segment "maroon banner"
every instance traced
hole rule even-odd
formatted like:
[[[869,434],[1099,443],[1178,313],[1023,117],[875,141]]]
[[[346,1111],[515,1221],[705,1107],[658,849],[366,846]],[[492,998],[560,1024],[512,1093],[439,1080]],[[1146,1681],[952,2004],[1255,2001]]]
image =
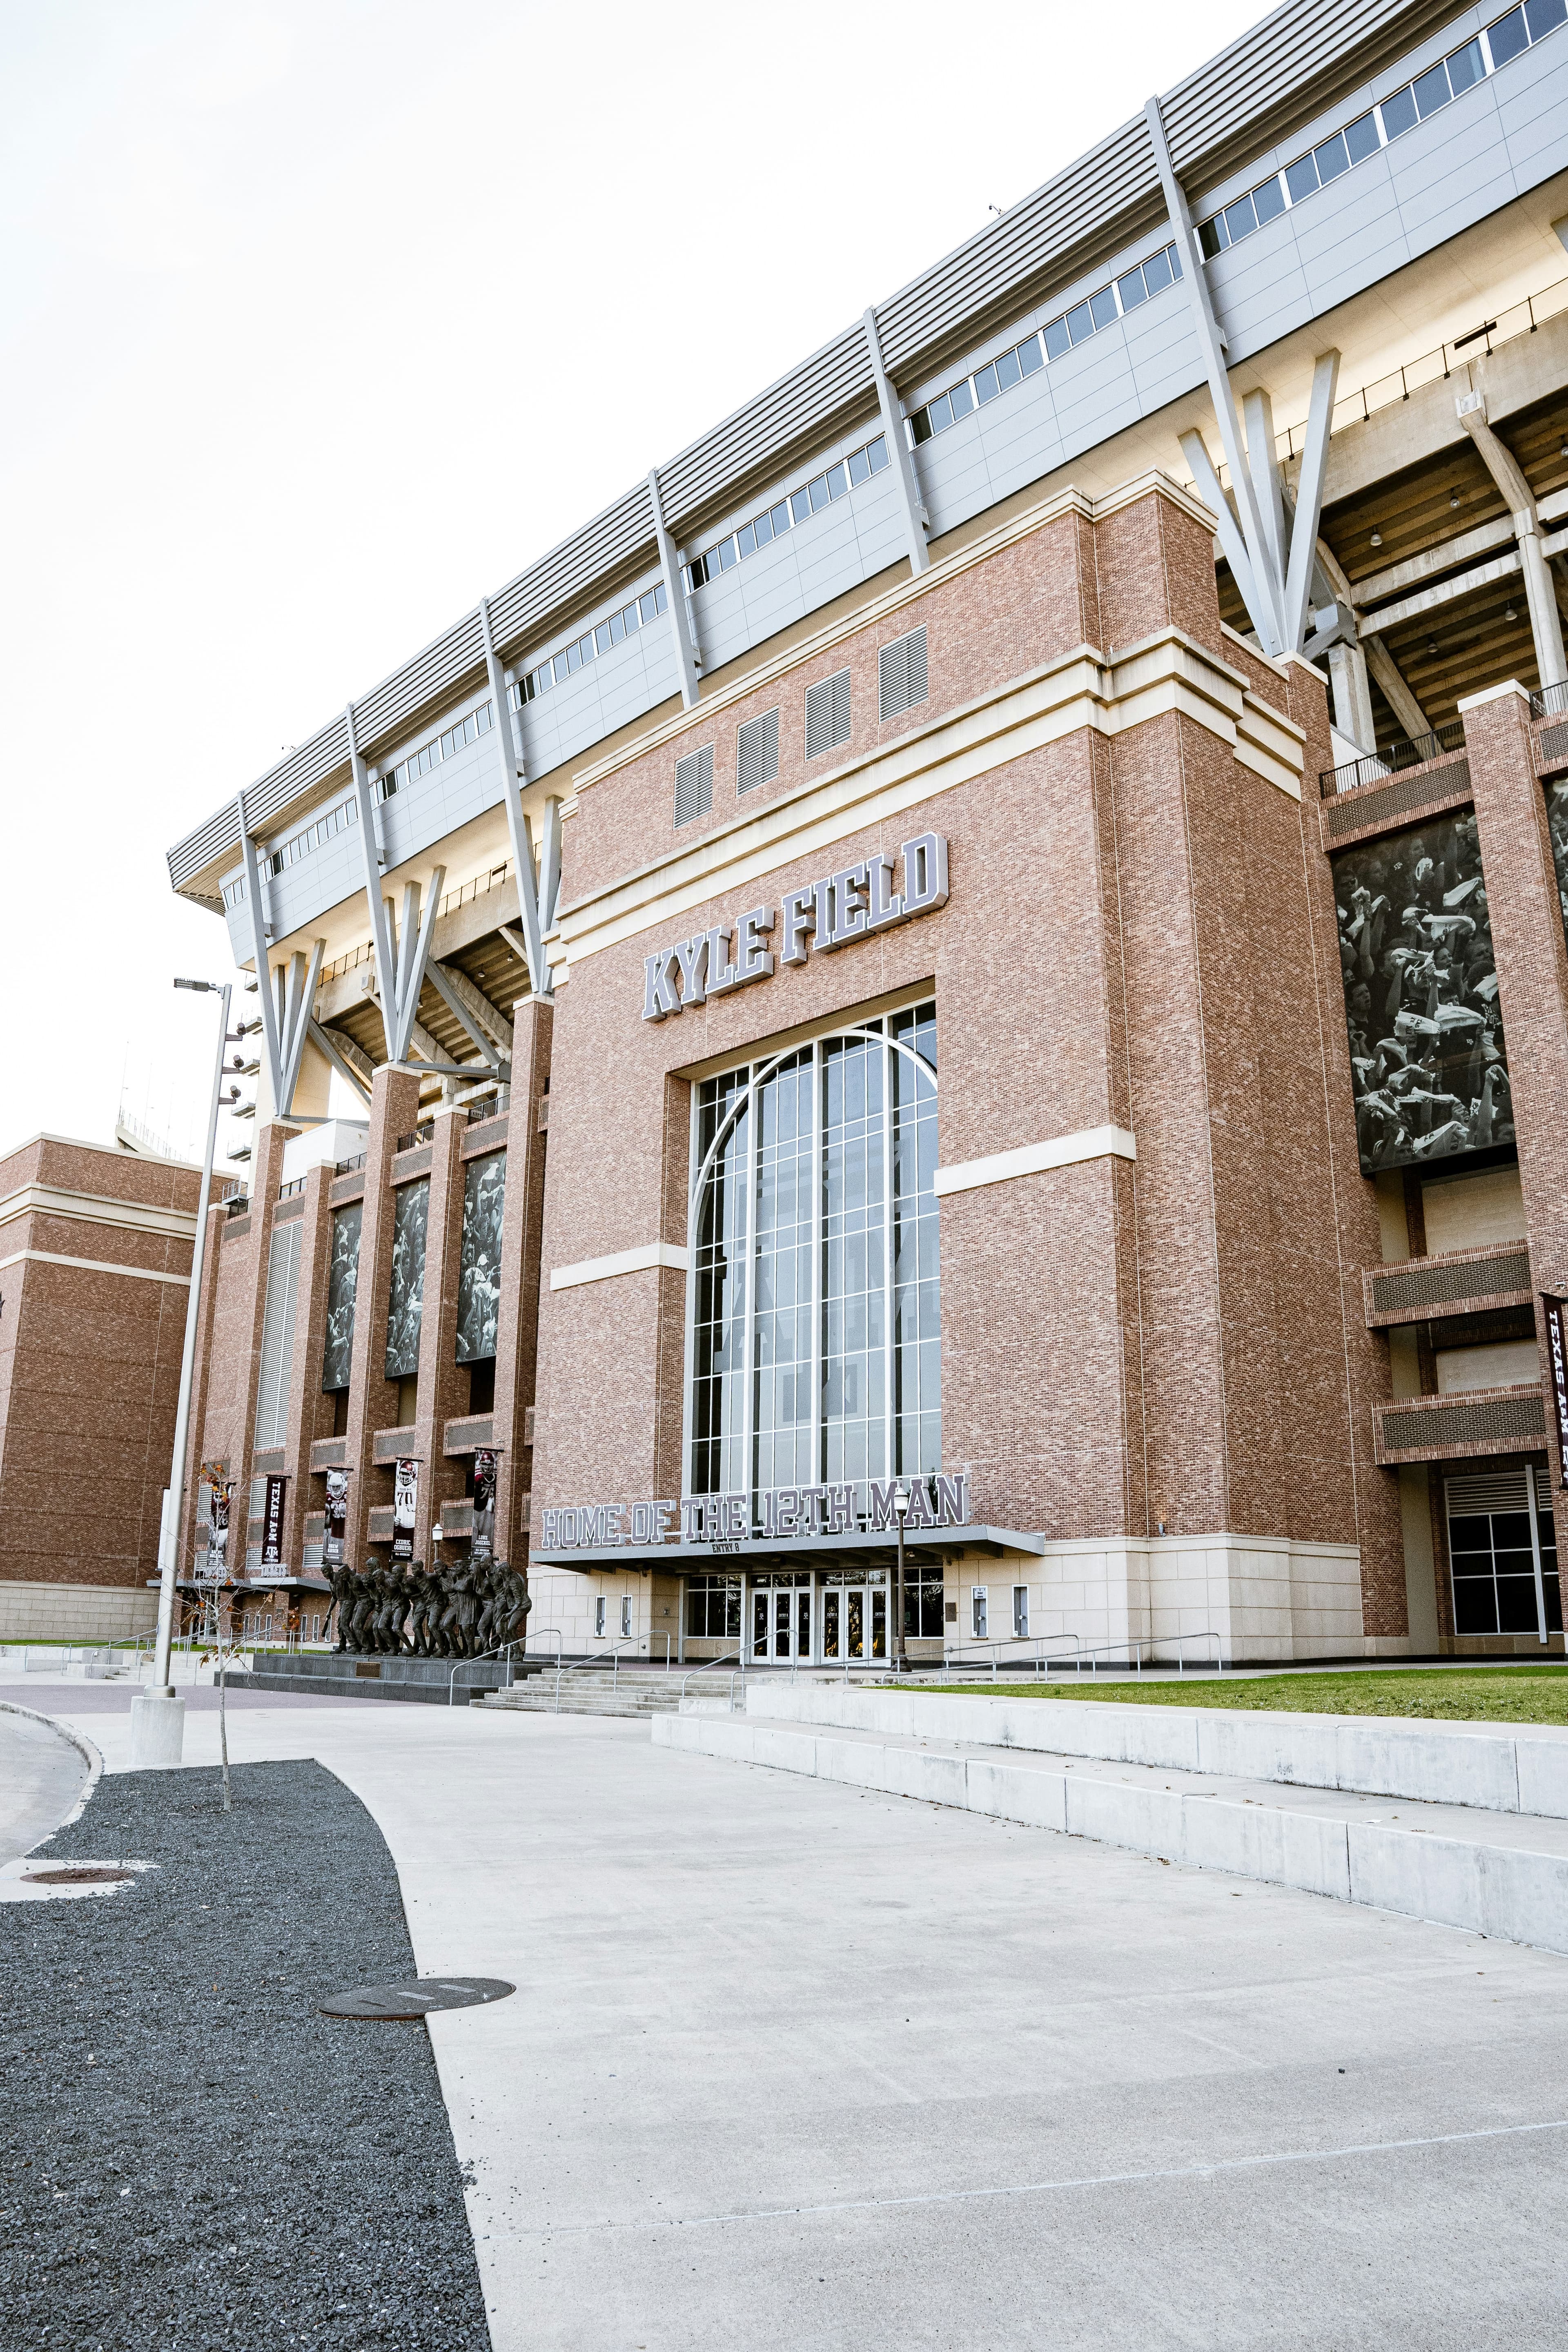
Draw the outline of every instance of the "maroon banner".
[[[493,1559],[495,1510],[498,1457],[495,1449],[478,1449],[474,1458],[474,1493],[470,1557],[475,1563]]]
[[[209,1487],[210,1509],[205,1573],[209,1578],[221,1579],[226,1572],[232,1479],[216,1469],[205,1469],[203,1474]]]
[[[282,1539],[286,1494],[288,1480],[285,1475],[268,1475],[265,1482],[266,1491],[263,1518],[261,1561],[263,1567],[279,1567],[283,1565]]]
[[[323,1567],[341,1566],[344,1556],[349,1473],[345,1467],[328,1469],[325,1475],[326,1489],[322,1556]]]
[[[1564,1330],[1564,1309],[1567,1303],[1561,1297],[1542,1293],[1542,1298],[1545,1315],[1552,1395],[1559,1444],[1559,1486],[1568,1489],[1568,1337]]]
[[[393,1512],[394,1538],[392,1554],[394,1560],[405,1561],[412,1558],[418,1495],[419,1462],[416,1457],[399,1457],[395,1463]]]

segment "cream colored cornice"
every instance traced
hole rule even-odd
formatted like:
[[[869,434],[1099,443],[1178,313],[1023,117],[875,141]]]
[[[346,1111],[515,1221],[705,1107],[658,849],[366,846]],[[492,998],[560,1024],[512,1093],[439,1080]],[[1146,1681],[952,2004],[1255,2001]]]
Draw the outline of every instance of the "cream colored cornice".
[[[195,1213],[155,1208],[130,1202],[110,1200],[91,1194],[34,1183],[0,1199],[0,1225],[27,1214],[43,1214],[128,1230],[193,1239],[196,1223]]]
[[[700,700],[694,716],[699,722],[734,705],[932,591],[1068,514],[1094,523],[1151,495],[1160,496],[1213,532],[1213,518],[1205,508],[1162,472],[1144,473],[1097,500],[1070,486],[1032,507],[847,614]],[[692,732],[694,712],[684,710],[603,761],[576,772],[574,789],[584,790],[647,756],[649,752]]]
[[[737,897],[777,869],[975,780],[1004,764],[1081,730],[1112,737],[1174,711],[1224,741],[1237,761],[1299,801],[1306,736],[1296,724],[1255,696],[1239,672],[1182,630],[1169,627],[1108,659],[1095,646],[1079,646],[1050,662],[752,811],[580,898],[560,913],[552,967],[558,982],[584,958],[721,897]]]

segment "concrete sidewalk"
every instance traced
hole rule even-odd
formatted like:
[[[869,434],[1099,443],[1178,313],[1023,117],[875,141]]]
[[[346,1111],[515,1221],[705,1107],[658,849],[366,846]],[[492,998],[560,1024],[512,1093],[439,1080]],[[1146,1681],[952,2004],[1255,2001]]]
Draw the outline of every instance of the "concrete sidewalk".
[[[653,1747],[640,1724],[342,1705],[230,1718],[234,1756],[318,1755],[370,1805],[396,1858],[420,1969],[510,1977],[518,1998],[429,2021],[460,2157],[474,2167],[469,2203],[497,2352],[807,2352],[1227,2347],[1532,2347],[1560,2345],[1568,2267],[1559,2220],[1568,2185],[1568,1962],[1459,1932],[1157,1862],[991,1819]],[[111,1769],[124,1762],[130,1727],[95,1714],[88,1727]],[[216,1756],[216,1718],[187,1724],[187,1759]]]

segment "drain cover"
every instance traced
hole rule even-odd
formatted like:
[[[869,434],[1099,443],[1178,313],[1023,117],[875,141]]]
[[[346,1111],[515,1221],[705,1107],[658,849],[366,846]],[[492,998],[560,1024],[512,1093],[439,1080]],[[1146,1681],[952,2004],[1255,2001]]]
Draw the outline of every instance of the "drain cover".
[[[29,1885],[81,1885],[127,1882],[138,1875],[130,1870],[103,1866],[85,1866],[77,1868],[66,1867],[27,1873],[23,1883]]]
[[[489,2003],[513,1994],[516,1986],[504,1980],[472,1978],[426,1978],[385,1986],[357,1988],[325,1999],[317,2004],[321,2014],[371,2021],[417,2019],[433,2011],[448,2010]]]

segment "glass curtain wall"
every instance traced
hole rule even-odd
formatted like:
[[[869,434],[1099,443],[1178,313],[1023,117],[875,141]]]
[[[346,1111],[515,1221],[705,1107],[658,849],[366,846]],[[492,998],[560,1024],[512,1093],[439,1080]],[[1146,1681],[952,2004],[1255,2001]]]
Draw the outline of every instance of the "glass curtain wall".
[[[932,1183],[937,1157],[935,1005],[929,1002],[701,1083],[697,1098],[689,1492],[734,1492],[922,1474],[941,1467],[938,1222]]]

